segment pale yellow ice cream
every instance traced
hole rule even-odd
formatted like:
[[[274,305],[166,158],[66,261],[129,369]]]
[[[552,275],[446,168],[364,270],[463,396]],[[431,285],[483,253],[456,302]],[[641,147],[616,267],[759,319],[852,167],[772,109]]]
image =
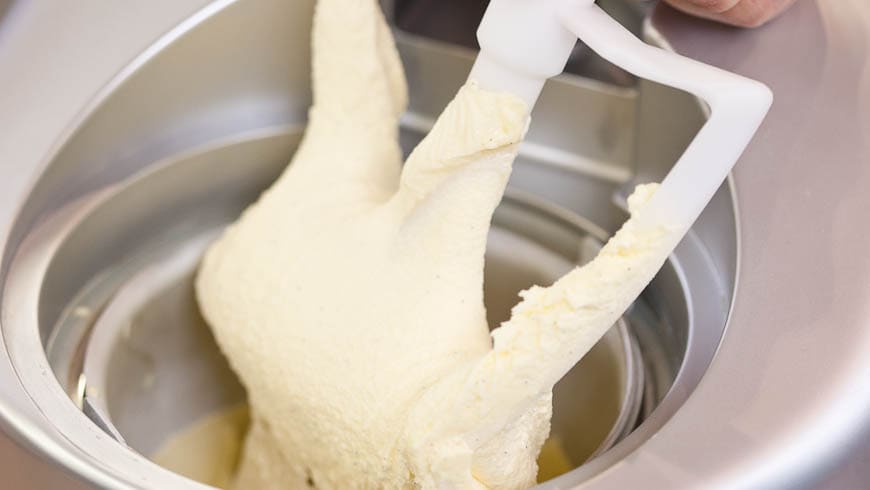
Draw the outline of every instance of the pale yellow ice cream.
[[[246,404],[241,405],[211,414],[175,434],[162,444],[155,453],[150,455],[150,459],[165,468],[194,480],[219,488],[229,488],[238,464],[241,443],[248,425],[249,410]]]
[[[528,121],[526,105],[516,97],[481,90],[473,82],[463,87],[402,169],[396,129],[406,103],[405,83],[393,41],[375,0],[320,0],[316,9],[313,40],[314,102],[304,140],[287,172],[208,250],[197,280],[198,301],[223,351],[248,391],[252,419],[235,485],[239,488],[521,489],[535,484],[536,457],[549,431],[552,387],[601,337],[659,269],[673,243],[673,233],[663,229],[640,229],[630,219],[591,264],[570,273],[550,287],[526,290],[511,319],[489,335],[483,303],[483,256],[491,216],[502,195]],[[633,212],[642,207],[656,187],[643,185],[629,202]]]
[[[150,456],[151,460],[165,468],[194,480],[222,489],[230,488],[241,452],[241,442],[248,428],[249,414],[247,404],[242,404],[210,414],[171,436]],[[546,481],[570,471],[573,466],[559,436],[551,434],[541,449],[537,462],[539,467],[537,478],[538,482]]]

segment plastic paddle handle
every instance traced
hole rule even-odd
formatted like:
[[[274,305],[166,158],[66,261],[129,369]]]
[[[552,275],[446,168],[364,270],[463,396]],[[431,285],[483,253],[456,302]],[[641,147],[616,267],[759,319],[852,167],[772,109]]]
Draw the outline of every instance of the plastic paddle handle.
[[[491,0],[477,33],[481,51],[469,77],[487,89],[511,92],[523,98],[531,111],[547,79],[561,73],[578,38],[605,59],[637,76],[692,93],[706,102],[710,110],[710,117],[664,180],[659,190],[636,218],[641,225],[676,227],[680,238],[690,228],[724,180],[758,129],[772,102],[772,92],[764,84],[644,43],[608,15],[590,0]]]

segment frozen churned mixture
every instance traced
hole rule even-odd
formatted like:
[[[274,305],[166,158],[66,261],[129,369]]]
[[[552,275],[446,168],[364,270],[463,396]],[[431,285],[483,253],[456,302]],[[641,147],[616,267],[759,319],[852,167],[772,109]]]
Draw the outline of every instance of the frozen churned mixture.
[[[673,233],[666,229],[641,229],[630,219],[591,263],[570,273],[552,285],[525,290],[510,319],[489,335],[483,300],[484,253],[491,216],[501,198],[529,120],[525,103],[509,94],[487,92],[471,82],[461,89],[402,169],[397,124],[406,104],[406,85],[392,36],[375,0],[320,0],[315,15],[313,37],[313,104],[304,141],[284,175],[207,251],[196,284],[200,306],[221,348],[248,391],[251,417],[236,475],[205,468],[206,478],[241,489],[316,488],[522,489],[535,484],[538,455],[550,429],[552,386],[594,345],[638,295],[667,256]],[[657,186],[641,186],[628,202],[633,214],[645,204]],[[221,437],[230,441],[239,432],[230,424]]]
[[[164,467],[194,480],[219,488],[231,488],[241,451],[241,445],[249,424],[249,411],[247,405],[243,404],[217,412],[198,421],[172,437],[155,453],[151,455],[152,460]],[[570,471],[573,466],[567,455],[560,438],[551,434],[544,444],[538,457],[538,481],[542,482]]]

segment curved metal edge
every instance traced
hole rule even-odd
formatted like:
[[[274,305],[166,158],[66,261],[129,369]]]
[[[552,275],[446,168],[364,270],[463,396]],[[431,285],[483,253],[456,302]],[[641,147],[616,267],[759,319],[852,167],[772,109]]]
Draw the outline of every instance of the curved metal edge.
[[[15,284],[18,268],[27,269],[27,277],[36,276],[41,279],[49,265],[47,259],[81,220],[114,196],[119,187],[164,171],[175,161],[193,158],[220,148],[247,141],[269,139],[284,135],[290,135],[299,138],[303,128],[292,124],[254,130],[219,139],[196,147],[182,153],[156,162],[118,184],[89,195],[71,204],[49,219],[26,239],[21,252],[14,257],[8,276],[7,285]],[[79,447],[74,440],[64,433],[56,432],[56,439],[46,433],[43,426],[35,425],[40,429],[23,431],[17,434],[54,461],[58,461],[67,469],[95,484],[117,488],[127,488],[127,482],[116,479],[113,473]],[[42,352],[38,336],[16,341],[19,345],[18,356],[22,352],[40,352],[40,356],[35,359],[39,373],[22,373],[15,371],[15,363],[11,363],[11,369],[15,372],[17,384],[20,379],[30,378],[29,386],[41,386],[47,390],[45,394],[61,405],[72,403],[54,378],[48,360]],[[0,305],[3,309],[4,323],[16,323],[15,319],[8,319],[7,312],[11,303],[28,311],[35,311],[39,288],[37,284],[30,288],[25,288],[24,296],[7,291],[0,300]],[[201,484],[154,466],[163,477],[186,482],[196,488],[205,488]],[[134,453],[123,455],[131,461],[146,464],[144,456]],[[32,403],[34,393],[20,385],[22,396]],[[44,414],[46,426],[57,427],[55,419]],[[60,441],[80,449],[76,452],[56,443]],[[2,350],[11,359],[16,357],[15,351]],[[45,378],[45,382],[34,381],[34,376]],[[105,411],[104,407],[96,405],[97,412]],[[63,223],[57,227],[53,226],[55,220]],[[68,414],[61,410],[55,416]],[[79,416],[77,410],[69,414]],[[34,403],[37,410],[44,410]],[[100,434],[92,433],[95,437],[100,438]],[[108,434],[116,438],[109,429]]]
[[[105,471],[99,471],[68,447],[69,441],[54,438],[46,433],[43,427],[33,419],[23,414],[21,404],[29,404],[30,400],[22,400],[17,407],[0,399],[0,427],[17,441],[28,446],[40,456],[57,462],[69,473],[92,484],[109,488],[134,488]],[[69,123],[32,173],[26,188],[32,190],[42,172],[46,168],[79,126],[127,79],[166,47],[182,37],[201,23],[233,4],[237,0],[217,0],[186,17],[178,24],[160,37],[130,62],[96,93]],[[0,284],[6,283],[10,265],[16,251],[6,249],[5,245],[0,245],[3,260],[0,264]],[[0,337],[3,347],[0,351],[4,366],[10,366],[5,338]],[[25,397],[24,390],[16,376],[12,374],[16,388]],[[11,216],[18,216],[22,204],[18,204]],[[9,232],[16,226],[14,221],[4,234]],[[209,488],[198,484],[202,488]]]
[[[725,335],[707,374],[680,412],[653,440],[630,456],[622,466],[599,475],[596,489],[637,487],[751,489],[782,488],[864,488],[870,476],[870,336],[867,300],[870,295],[870,238],[864,225],[870,207],[867,134],[870,124],[870,70],[866,40],[870,38],[870,14],[862,0],[835,2],[798,2],[783,17],[758,30],[741,30],[694,19],[661,5],[651,21],[676,51],[763,81],[777,93],[778,102],[731,176],[741,203],[735,209],[740,229],[737,287]]]

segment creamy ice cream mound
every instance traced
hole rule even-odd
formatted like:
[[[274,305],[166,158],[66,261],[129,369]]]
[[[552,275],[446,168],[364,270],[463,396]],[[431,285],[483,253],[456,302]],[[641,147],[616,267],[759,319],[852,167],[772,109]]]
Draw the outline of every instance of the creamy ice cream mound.
[[[591,263],[570,273],[551,286],[526,290],[511,319],[489,334],[483,302],[484,253],[490,218],[501,198],[528,121],[526,104],[512,95],[485,91],[472,82],[464,86],[402,168],[397,126],[407,98],[402,68],[389,30],[375,0],[320,0],[315,13],[313,37],[313,104],[304,140],[287,170],[206,253],[197,278],[197,297],[219,344],[248,391],[252,417],[234,487],[348,489],[355,488],[522,489],[535,483],[537,455],[549,431],[552,386],[589,350],[647,284],[666,258],[674,236],[666,229],[642,229],[630,219]],[[636,213],[655,191],[655,185],[641,186],[629,201]]]

